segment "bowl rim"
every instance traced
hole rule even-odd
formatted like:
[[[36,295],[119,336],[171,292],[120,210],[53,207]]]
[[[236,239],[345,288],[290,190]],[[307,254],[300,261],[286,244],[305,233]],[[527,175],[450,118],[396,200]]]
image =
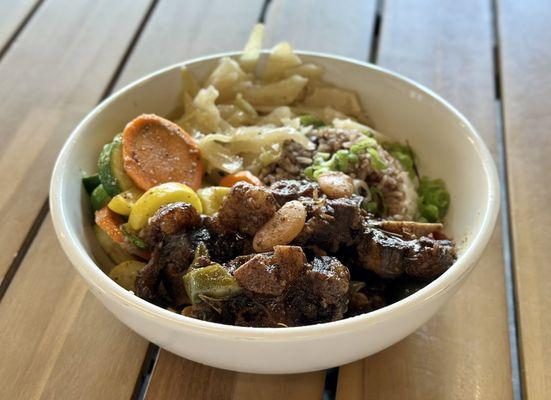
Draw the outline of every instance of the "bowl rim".
[[[73,265],[87,282],[97,290],[91,290],[98,298],[100,293],[108,296],[148,318],[160,319],[176,328],[183,328],[195,333],[220,336],[222,334],[234,339],[271,341],[302,340],[354,331],[387,319],[398,317],[419,305],[442,295],[445,291],[459,283],[474,267],[491,237],[499,210],[499,184],[498,175],[494,161],[483,140],[466,117],[447,101],[430,89],[400,74],[376,65],[346,57],[320,52],[295,50],[296,54],[352,64],[375,71],[388,78],[408,85],[439,103],[464,125],[466,134],[470,139],[481,160],[485,178],[488,183],[487,198],[480,227],[470,244],[451,267],[442,275],[415,293],[399,301],[372,312],[331,322],[297,327],[279,328],[261,328],[227,325],[191,318],[164,309],[142,299],[121,287],[108,277],[94,261],[69,227],[67,215],[63,206],[64,170],[72,147],[77,141],[83,127],[117,98],[127,91],[171,70],[192,64],[211,61],[225,57],[234,57],[240,55],[243,51],[233,51],[207,55],[176,63],[157,70],[128,84],[105,99],[85,116],[68,137],[59,154],[54,167],[50,187],[50,208],[55,231],[63,249]],[[262,50],[263,55],[270,50]]]

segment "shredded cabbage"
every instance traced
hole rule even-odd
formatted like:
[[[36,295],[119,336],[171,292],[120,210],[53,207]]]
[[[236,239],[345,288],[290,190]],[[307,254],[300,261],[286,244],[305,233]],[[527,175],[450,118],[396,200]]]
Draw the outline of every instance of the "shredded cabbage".
[[[303,104],[308,107],[324,108],[329,107],[347,115],[358,116],[362,114],[362,109],[356,93],[351,91],[334,87],[329,87],[325,86],[323,87],[314,87],[304,100]]]
[[[219,93],[218,101],[223,102],[234,98],[236,94],[236,88],[239,83],[244,81],[247,77],[246,73],[241,68],[239,64],[234,60],[224,56],[216,68],[207,79],[205,83],[205,87],[213,86]]]
[[[229,173],[233,173],[243,168],[243,159],[246,155],[248,159],[257,157],[262,153],[269,149],[273,149],[282,145],[282,143],[288,140],[292,140],[298,143],[305,148],[311,149],[315,146],[304,134],[307,130],[296,129],[290,126],[278,127],[267,125],[263,126],[258,126],[242,127],[235,129],[230,129],[228,134],[217,133],[204,136],[197,142],[203,157],[207,162],[207,170],[217,169]]]
[[[296,100],[303,90],[309,80],[299,75],[293,75],[289,77],[273,83],[266,84],[254,83],[251,81],[244,81],[237,85],[236,90],[240,92],[247,101],[256,106],[278,106],[291,104]]]
[[[240,58],[240,64],[243,70],[250,72],[254,70],[258,61],[260,54],[264,32],[264,24],[256,24],[253,29],[243,51],[243,53]]]
[[[272,49],[263,73],[263,79],[266,81],[272,81],[280,79],[284,74],[286,70],[300,66],[302,63],[300,58],[294,53],[291,45],[287,42],[283,42],[278,44]]]

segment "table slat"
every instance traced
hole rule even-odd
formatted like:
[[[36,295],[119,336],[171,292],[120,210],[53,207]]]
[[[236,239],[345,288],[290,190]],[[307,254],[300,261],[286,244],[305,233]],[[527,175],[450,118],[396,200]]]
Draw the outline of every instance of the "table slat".
[[[266,44],[272,46],[281,41],[287,41],[296,49],[326,52],[356,58],[364,61],[368,58],[375,20],[376,0],[363,1],[353,0],[303,0],[298,8],[295,0],[272,0],[268,9],[266,20]]]
[[[52,243],[55,237],[52,224],[49,217],[40,230],[34,243],[0,304],[0,360],[0,398],[5,399],[114,399],[129,398],[133,391],[148,343],[117,321],[86,289],[86,284],[76,273],[59,246]]]
[[[238,4],[232,4],[225,0],[188,0],[184,2],[161,0],[154,11],[150,21],[146,26],[137,46],[132,53],[117,83],[119,88],[134,80],[158,69],[178,62],[205,55],[242,49],[253,26],[257,21],[262,10],[263,0],[240,0]]]
[[[147,399],[170,399],[185,398],[201,400],[217,399],[222,400],[244,400],[248,399],[261,400],[318,400],[322,398],[324,385],[325,373],[323,372],[292,375],[261,375],[238,373],[209,367],[189,361],[184,360],[163,350],[160,355],[154,371],[154,375],[147,392]]]
[[[106,0],[70,1],[52,0],[42,5],[0,63],[0,102],[2,130],[0,137],[0,181],[4,182],[0,196],[0,241],[3,250],[0,254],[0,282],[3,277],[46,199],[52,164],[63,142],[80,118],[94,106],[100,98],[149,4],[146,0],[125,0],[114,3]]]
[[[0,51],[4,48],[14,34],[21,25],[27,16],[38,2],[40,0],[20,0],[16,1],[10,0],[0,0]]]
[[[3,145],[0,155],[0,172],[6,184],[0,199],[4,256],[11,256],[26,233],[46,197],[51,163],[63,139],[79,118],[98,101],[149,5],[146,1],[120,1],[115,5],[108,1],[70,2],[51,0],[42,6],[0,64],[0,90],[7,94],[0,99],[5,134],[0,139]],[[61,398],[114,399],[131,397],[148,344],[121,324],[97,303],[73,269],[58,245],[49,218],[41,228],[0,304],[0,341],[8,345],[0,347],[0,381],[8,384],[0,385],[0,398],[19,399],[44,398]],[[10,260],[4,257],[0,266],[2,274]]]
[[[386,350],[364,360],[341,368],[339,376],[338,399],[359,399],[399,398],[416,399],[464,398],[505,399],[512,398],[512,391],[501,239],[501,230],[499,225],[479,264],[465,284],[445,308],[427,324],[408,338]],[[451,101],[473,122],[495,155],[497,146],[495,124],[492,48],[492,20],[490,2],[473,0],[466,2],[423,0],[413,3],[401,0],[390,0],[385,3],[378,60],[381,65],[395,70],[431,87]]]
[[[548,182],[551,169],[551,80],[549,70],[551,63],[551,31],[549,24],[551,17],[551,3],[542,1],[524,1],[500,0],[498,4],[499,41],[501,60],[501,73],[510,209],[510,219],[512,227],[514,264],[517,294],[517,304],[520,338],[521,369],[523,373],[524,391],[527,399],[548,399],[551,393],[551,313],[551,270],[546,252],[551,240],[551,212],[545,207],[551,203],[551,187]]]

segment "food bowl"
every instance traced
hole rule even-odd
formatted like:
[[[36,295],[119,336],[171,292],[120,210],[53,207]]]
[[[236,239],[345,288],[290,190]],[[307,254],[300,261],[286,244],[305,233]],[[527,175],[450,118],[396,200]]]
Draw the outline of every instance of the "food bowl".
[[[188,359],[215,367],[251,373],[294,373],[324,369],[361,359],[394,344],[419,328],[456,292],[460,284],[476,264],[491,236],[499,209],[499,194],[497,173],[491,155],[471,124],[452,106],[433,92],[406,78],[376,66],[346,58],[311,52],[296,52],[303,60],[323,66],[326,71],[324,79],[338,86],[356,91],[374,127],[394,139],[409,142],[418,155],[418,165],[423,174],[445,179],[452,201],[445,223],[447,234],[456,240],[459,252],[458,260],[442,276],[409,297],[373,312],[329,323],[289,328],[253,328],[223,325],[186,317],[151,304],[120,287],[104,273],[112,264],[97,244],[93,232],[88,200],[81,183],[82,171],[94,172],[99,150],[130,120],[142,113],[153,113],[163,116],[169,115],[178,103],[181,92],[180,68],[184,66],[201,79],[208,75],[221,57],[241,54],[237,52],[204,57],[165,68],[127,86],[105,100],[87,115],[70,136],[60,153],[54,169],[50,192],[50,205],[56,233],[66,254],[97,297],[120,320],[143,337],[165,349]]]

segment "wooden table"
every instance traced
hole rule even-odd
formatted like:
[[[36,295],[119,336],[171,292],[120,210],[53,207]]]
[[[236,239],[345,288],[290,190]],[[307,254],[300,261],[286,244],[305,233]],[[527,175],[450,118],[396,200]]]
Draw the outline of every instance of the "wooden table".
[[[551,3],[542,1],[486,0],[389,0],[385,1],[201,0],[0,0],[0,207],[0,399],[122,399],[127,398],[168,399],[322,399],[398,399],[551,399],[551,267],[544,251],[551,244],[551,185],[548,179],[551,171]],[[171,63],[201,55],[241,48],[254,22],[265,21],[269,46],[285,38],[301,49],[329,52],[378,63],[419,81],[447,98],[471,119],[492,150],[502,178],[502,217],[481,262],[455,298],[431,321],[405,340],[372,357],[333,370],[292,376],[262,376],[217,370],[182,359],[151,345],[121,324],[90,294],[62,252],[53,231],[47,208],[48,179],[56,153],[77,122],[105,96],[144,74]]]

